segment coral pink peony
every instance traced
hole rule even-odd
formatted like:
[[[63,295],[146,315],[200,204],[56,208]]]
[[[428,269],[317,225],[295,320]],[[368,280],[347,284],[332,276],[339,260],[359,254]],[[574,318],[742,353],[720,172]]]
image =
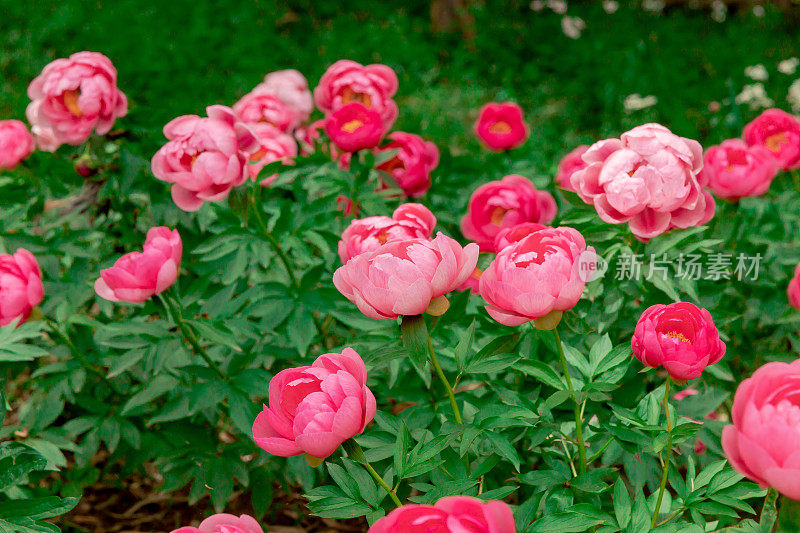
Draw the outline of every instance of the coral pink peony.
[[[27,158],[34,150],[35,144],[33,137],[24,123],[18,120],[2,120],[0,123],[0,169],[13,169],[21,162]]]
[[[33,309],[43,300],[44,292],[39,265],[33,255],[25,249],[19,248],[13,255],[7,254],[0,254],[0,327],[8,325],[16,319],[20,317],[20,324],[28,319]]]
[[[431,187],[431,172],[439,163],[439,151],[433,143],[426,141],[417,135],[403,132],[394,132],[388,135],[391,142],[377,151],[382,152],[397,150],[396,155],[376,167],[389,174],[405,194],[410,197],[420,197]]]
[[[398,207],[391,217],[381,216],[374,216],[361,219],[353,220],[343,233],[338,246],[339,255],[343,263],[362,253],[374,251],[387,242],[415,238],[426,239],[430,237],[436,224],[436,218],[424,205],[415,203],[406,203]]]
[[[594,249],[586,246],[584,238],[577,230],[567,227],[544,227],[537,231],[530,227],[528,235],[498,251],[497,255],[480,277],[480,293],[487,302],[486,311],[497,321],[508,326],[516,326],[532,320],[538,329],[551,329],[557,325],[562,313],[573,307],[579,301],[590,273],[586,270],[594,267],[596,257]]]
[[[117,87],[117,71],[106,56],[93,52],[78,52],[67,58],[58,59],[48,64],[28,87],[28,95],[32,102],[27,106],[26,114],[40,149],[52,152],[62,144],[78,145],[87,140],[95,130],[100,136],[106,134],[112,127],[116,119],[127,114],[127,98]]]
[[[662,366],[673,379],[681,381],[696,379],[707,366],[717,363],[725,354],[726,344],[719,338],[719,334],[708,311],[688,302],[679,302],[666,305],[654,305],[645,310],[637,323],[631,343],[634,356],[647,366],[652,367]]]
[[[307,81],[303,74],[294,69],[286,69],[272,72],[266,75],[263,82],[255,87],[254,92],[264,92],[276,95],[285,104],[293,111],[298,121],[302,123],[308,120],[314,108],[313,98]]]
[[[516,527],[513,513],[507,504],[499,500],[485,501],[466,496],[452,496],[439,499],[435,505],[408,504],[398,508],[379,520],[370,528],[368,533],[516,533]]]
[[[571,185],[583,201],[594,206],[601,219],[613,224],[628,223],[631,231],[639,240],[646,241],[673,228],[684,228],[705,223],[713,216],[715,207],[714,201],[710,194],[702,188],[703,183],[698,179],[698,173],[702,167],[702,149],[696,141],[676,136],[663,126],[656,124],[647,124],[635,128],[622,135],[620,139],[609,139],[595,143],[581,156],[589,166],[572,174]]]
[[[582,155],[589,149],[589,145],[580,145],[564,156],[559,163],[555,181],[559,186],[570,191],[574,191],[570,181],[572,174],[585,168],[588,164],[582,159]]]
[[[380,116],[374,111],[358,103],[351,103],[340,108],[328,116],[325,123],[325,130],[338,150],[346,152],[355,152],[365,149],[373,148],[379,143],[383,133]]]
[[[454,240],[439,232],[433,240],[415,238],[388,242],[373,251],[356,256],[334,272],[333,281],[336,288],[368,317],[376,319],[394,319],[401,315],[419,315],[427,311],[440,315],[446,307],[443,297],[463,284],[475,269],[479,253],[478,246],[472,242],[463,248]]]
[[[745,142],[739,139],[724,140],[719,146],[713,146],[707,149],[704,156],[704,165],[702,171],[702,179],[708,183],[708,187],[718,196],[725,199],[738,200],[744,197],[752,197],[759,196],[765,193],[779,170],[769,150],[763,146],[759,145],[748,146]]]
[[[772,487],[789,498],[800,501],[800,359],[790,363],[772,362],[760,367],[754,374],[739,385],[735,395],[732,410],[732,425],[726,426],[722,434],[722,446],[726,456],[734,469],[764,487]]]
[[[211,516],[202,521],[198,527],[183,527],[171,532],[174,533],[264,533],[262,528],[255,519],[248,515],[244,514],[239,517],[230,514],[220,513]]]
[[[265,165],[281,160],[285,165],[294,165],[294,159],[298,154],[297,143],[294,138],[272,126],[268,124],[260,123],[250,126],[259,141],[259,150],[250,155],[250,163],[249,170],[251,178],[256,179]],[[267,186],[273,183],[277,177],[277,173],[264,178],[261,182],[261,186]]]
[[[800,310],[800,264],[798,264],[795,269],[793,277],[789,284],[787,289],[787,293],[790,305],[794,308]]]
[[[525,222],[548,223],[553,220],[557,212],[556,202],[548,192],[537,190],[527,178],[517,175],[509,175],[500,180],[487,183],[477,188],[470,197],[467,213],[462,220],[461,227],[464,236],[478,243],[482,252],[495,252],[494,241],[497,234],[502,230]]]
[[[250,177],[248,162],[250,155],[259,149],[258,139],[253,131],[241,122],[230,108],[218,105],[207,107],[208,117],[185,115],[170,121],[164,128],[164,134],[169,140],[152,158],[152,171],[156,178],[172,184],[172,197],[177,206],[185,211],[194,211],[200,208],[204,201],[216,202],[225,199],[233,187],[241,185]]]
[[[504,151],[520,146],[528,139],[528,129],[524,122],[522,109],[516,104],[512,102],[498,103],[493,102],[484,105],[481,109],[477,120],[474,125],[474,131],[481,141],[489,148],[494,151]]]
[[[800,122],[795,116],[778,109],[768,109],[744,127],[743,138],[750,147],[758,145],[767,148],[772,156],[783,170],[791,170],[800,168]]]
[[[131,252],[120,257],[112,267],[101,271],[101,277],[95,281],[95,292],[103,298],[113,302],[122,301],[139,304],[169,288],[177,280],[182,254],[182,242],[177,230],[171,230],[165,227],[154,227],[149,230],[143,248],[143,252]]]
[[[241,121],[248,124],[263,123],[270,125],[285,133],[293,131],[300,123],[299,118],[291,108],[276,95],[265,92],[254,90],[241,98],[232,108]]]
[[[330,353],[319,356],[311,365],[283,370],[274,376],[269,383],[269,404],[256,418],[253,427],[253,433],[256,444],[271,454],[286,457],[304,454],[323,460],[330,455],[346,440],[362,432],[375,415],[376,403],[374,396],[366,385],[367,373],[363,360],[353,349],[345,348],[341,354]]]
[[[314,98],[318,108],[327,114],[337,111],[344,106],[354,102],[358,103],[378,113],[381,118],[384,132],[388,131],[398,116],[398,109],[396,104],[392,99],[398,88],[397,76],[392,69],[385,65],[379,64],[364,66],[356,62],[348,60],[340,60],[329,67],[314,90]]]

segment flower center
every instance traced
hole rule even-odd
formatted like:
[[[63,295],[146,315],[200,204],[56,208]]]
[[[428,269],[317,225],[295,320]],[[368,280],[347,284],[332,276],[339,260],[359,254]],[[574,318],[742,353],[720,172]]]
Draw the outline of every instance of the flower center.
[[[371,98],[369,94],[357,92],[352,89],[348,87],[343,92],[342,99],[343,103],[347,103],[356,102],[360,103],[367,108],[371,108]]]
[[[781,150],[781,146],[787,141],[786,132],[781,132],[770,136],[765,139],[765,146],[770,150],[774,152],[778,152]]]
[[[498,134],[507,134],[511,132],[511,127],[507,122],[503,121],[499,121],[490,125],[488,129],[491,133]]]
[[[690,343],[691,341],[686,336],[679,332],[675,331],[671,331],[664,334],[667,337],[679,340],[679,341],[684,342]]]
[[[376,237],[380,243],[380,244],[384,244],[386,243],[388,239],[388,235],[386,231],[385,230],[380,232],[376,235]]]
[[[501,225],[506,214],[509,210],[502,207],[495,207],[492,212],[491,219],[491,223],[497,225]]]
[[[63,93],[63,101],[65,106],[70,113],[77,117],[82,117],[83,113],[78,104],[78,100],[80,95],[80,89],[76,90],[68,90]]]
[[[342,125],[342,130],[348,133],[352,133],[356,130],[364,125],[363,121],[356,119],[351,120]]]

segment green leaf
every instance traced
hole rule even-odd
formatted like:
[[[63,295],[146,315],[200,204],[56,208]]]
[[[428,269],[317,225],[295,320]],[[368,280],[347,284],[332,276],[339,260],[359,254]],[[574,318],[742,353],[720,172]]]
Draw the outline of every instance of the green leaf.
[[[566,386],[561,376],[553,369],[548,365],[540,361],[532,360],[524,360],[516,363],[513,367],[537,379],[545,384],[558,390],[566,390]]]
[[[465,332],[454,349],[454,356],[457,370],[461,372],[465,369],[468,355],[473,342],[476,324],[476,320],[474,318],[470,325]]]
[[[174,389],[178,383],[177,379],[170,375],[164,374],[160,374],[155,376],[152,380],[145,384],[144,388],[132,396],[126,403],[122,410],[121,414],[126,415],[137,408],[142,406],[155,400],[161,396]]]
[[[428,344],[429,340],[427,327],[423,315],[407,315],[402,317],[402,321],[400,326],[402,342],[409,354],[412,362],[420,369],[424,368],[426,362],[429,354],[428,349]]]
[[[630,521],[625,531],[628,533],[644,533],[649,531],[651,518],[649,509],[643,492],[638,492],[635,498]]]
[[[613,501],[614,511],[619,529],[625,529],[630,521],[632,509],[632,502],[627,488],[621,477],[615,482],[614,489],[614,496]]]
[[[19,320],[15,320],[4,327],[0,327],[0,362],[10,362],[31,361],[37,358],[48,355],[48,352],[36,346],[27,343],[31,340],[41,338],[44,324],[38,321],[29,321],[17,327]]]

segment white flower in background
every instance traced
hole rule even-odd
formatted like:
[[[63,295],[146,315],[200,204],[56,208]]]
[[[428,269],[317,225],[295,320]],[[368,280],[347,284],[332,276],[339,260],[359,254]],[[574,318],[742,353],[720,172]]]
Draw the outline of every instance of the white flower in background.
[[[774,106],[774,101],[767,96],[764,86],[760,83],[754,83],[756,84],[745,85],[740,93],[736,96],[735,101],[738,105],[747,104],[753,109],[764,108],[768,108]]]
[[[777,67],[778,71],[784,74],[789,75],[793,75],[796,71],[798,66],[800,66],[800,60],[796,57],[792,57],[779,62]]]
[[[725,21],[727,16],[727,7],[725,3],[721,0],[714,0],[711,5],[711,18],[717,22],[721,23]]]
[[[759,18],[763,17],[765,13],[765,8],[761,5],[755,5],[752,10],[752,12],[755,17]]]
[[[665,5],[664,0],[643,0],[642,4],[642,8],[645,10],[655,12],[660,12],[664,9]]]
[[[562,32],[568,37],[572,39],[578,39],[580,36],[582,31],[586,26],[584,21],[578,17],[565,16],[561,20]]]
[[[749,66],[744,69],[745,76],[746,76],[756,81],[766,81],[769,76],[767,69],[761,64],[756,64],[758,65]]]
[[[602,5],[604,10],[608,14],[612,14],[617,11],[619,7],[619,3],[615,0],[604,0]]]
[[[797,79],[790,85],[787,97],[787,100],[795,113],[800,113],[800,79]]]
[[[533,0],[530,5],[530,7],[533,11],[538,12],[542,11],[544,9],[545,5],[543,1],[544,0]]]
[[[566,13],[567,9],[567,2],[564,0],[547,0],[546,6],[551,9],[554,13],[562,15]]]
[[[654,106],[659,102],[656,96],[650,95],[643,97],[637,93],[635,93],[626,97],[623,103],[624,110],[628,113],[648,108]]]

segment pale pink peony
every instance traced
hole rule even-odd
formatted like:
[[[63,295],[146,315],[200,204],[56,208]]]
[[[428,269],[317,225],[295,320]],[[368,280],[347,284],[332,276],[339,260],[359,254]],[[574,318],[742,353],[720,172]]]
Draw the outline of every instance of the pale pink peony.
[[[293,131],[300,123],[300,119],[293,110],[276,95],[256,89],[243,97],[231,107],[240,120],[249,125],[259,123],[264,123],[272,126],[285,133]]]
[[[276,374],[269,383],[269,404],[256,418],[253,427],[253,433],[256,444],[271,454],[284,457],[306,454],[315,458],[323,459],[329,456],[346,440],[362,432],[375,415],[376,403],[374,396],[366,385],[367,375],[366,368],[360,356],[350,348],[345,348],[342,353],[330,353],[319,356],[311,365],[286,369]]]
[[[41,276],[41,271],[35,257],[27,250],[20,248],[13,254],[0,254],[0,327],[8,325],[16,319],[20,318],[19,325],[29,318],[32,310],[43,300],[44,292]]]
[[[346,152],[355,152],[366,149],[374,148],[379,143],[383,133],[381,125],[381,119],[378,113],[358,103],[350,103],[329,114],[325,122],[325,130],[337,149]]]
[[[795,269],[793,277],[789,284],[787,289],[787,293],[790,305],[794,308],[800,310],[800,264],[798,264]]]
[[[351,60],[340,60],[329,67],[314,90],[314,98],[318,108],[326,114],[333,112],[350,103],[357,102],[378,113],[381,118],[384,132],[388,131],[398,116],[398,109],[396,104],[392,99],[398,88],[398,82],[397,77],[393,70],[386,65],[376,64],[365,66]]]
[[[572,174],[587,167],[587,163],[582,159],[582,155],[589,149],[589,145],[580,145],[564,156],[558,164],[558,170],[554,181],[561,187],[567,190],[574,191],[570,181]]]
[[[249,169],[251,178],[256,179],[265,165],[281,160],[285,165],[294,165],[294,159],[298,154],[297,143],[293,137],[268,124],[261,123],[250,125],[259,142],[259,150],[249,155],[250,162]],[[273,174],[262,179],[261,186],[270,186],[279,175]]]
[[[732,467],[764,488],[771,487],[791,499],[800,501],[800,359],[790,363],[772,362],[762,366],[740,384],[735,395],[732,410],[732,425],[726,426],[722,433],[722,446],[726,456]]]
[[[498,103],[493,102],[485,104],[481,109],[479,115],[474,125],[474,130],[479,139],[490,149],[494,151],[502,151],[512,149],[524,144],[528,136],[528,129],[524,121],[522,109],[516,103],[510,102]]]
[[[307,81],[302,73],[294,69],[286,69],[272,72],[266,75],[263,82],[255,87],[254,91],[270,93],[275,95],[292,110],[300,123],[307,122],[314,108],[313,98]]]
[[[436,224],[436,218],[424,205],[416,203],[406,203],[398,207],[391,217],[381,216],[375,216],[353,220],[343,233],[338,245],[339,256],[343,263],[362,253],[374,251],[387,242],[415,238],[426,239],[430,237]]]
[[[683,228],[704,224],[714,215],[715,203],[710,194],[702,188],[704,184],[697,175],[702,167],[702,149],[696,141],[676,136],[660,124],[644,124],[622,135],[620,139],[609,139],[595,143],[581,156],[589,166],[572,174],[571,185],[583,201],[594,206],[601,219],[614,224],[628,223],[631,231],[638,240],[646,241],[673,228]]]
[[[529,227],[528,235],[502,248],[480,277],[480,293],[487,302],[486,310],[492,318],[507,326],[516,326],[532,320],[538,329],[552,329],[559,321],[563,312],[575,306],[582,296],[583,290],[596,260],[595,249],[586,246],[584,238],[577,230],[567,227],[544,227],[538,231]]]
[[[525,222],[548,223],[553,220],[557,212],[556,202],[550,193],[538,190],[527,178],[517,175],[510,175],[501,179],[487,183],[477,188],[471,195],[466,213],[461,223],[462,232],[465,237],[478,243],[482,252],[495,252],[494,241],[497,234],[502,230]]]
[[[373,251],[356,256],[334,272],[333,281],[336,288],[368,317],[376,319],[394,319],[402,315],[419,315],[427,311],[438,314],[446,304],[443,300],[444,295],[454,290],[464,283],[476,267],[479,252],[478,245],[471,243],[462,248],[456,241],[439,232],[433,240],[415,238],[388,242]]]
[[[759,145],[748,146],[745,142],[739,139],[729,139],[724,141],[718,146],[713,146],[707,149],[704,155],[704,166],[702,170],[702,179],[707,182],[709,187],[718,197],[731,200],[738,200],[744,197],[753,197],[762,195],[768,190],[779,169],[771,153],[766,147]]]
[[[743,137],[748,145],[754,146],[758,145],[767,148],[778,165],[784,170],[791,170],[800,168],[800,121],[793,115],[779,109],[768,109],[744,127]]]
[[[106,56],[95,52],[78,52],[67,58],[61,58],[49,63],[28,87],[28,95],[32,102],[27,106],[26,114],[39,148],[45,151],[54,151],[62,144],[79,145],[88,139],[94,130],[99,135],[105,135],[112,127],[116,119],[127,114],[127,98],[117,87],[117,71]]]
[[[264,533],[262,528],[255,519],[248,515],[244,514],[238,517],[234,515],[223,513],[219,513],[211,516],[202,521],[198,527],[186,526],[173,531],[171,533]]]
[[[651,367],[663,367],[672,378],[679,381],[684,381],[698,378],[706,367],[719,362],[725,353],[726,345],[721,339],[710,314],[707,310],[687,302],[679,302],[666,305],[657,304],[646,309],[637,323],[631,343],[634,356],[645,365]]]
[[[483,501],[476,498],[465,496],[451,496],[439,499],[435,505],[410,504],[394,509],[391,513],[375,522],[368,533],[516,533],[516,528],[514,516],[509,506],[500,500]]]
[[[376,167],[389,174],[407,197],[418,197],[424,195],[431,186],[431,172],[439,163],[439,152],[436,146],[431,142],[426,141],[417,135],[403,132],[394,132],[388,135],[391,142],[378,150],[378,153],[397,150],[396,155]]]
[[[101,277],[95,281],[95,291],[100,297],[113,302],[123,301],[131,303],[143,302],[167,289],[175,283],[179,271],[182,254],[182,242],[177,230],[171,230],[165,227],[153,227],[148,232],[142,252],[131,252],[120,257],[112,267],[101,271]]]
[[[205,201],[217,202],[227,198],[232,188],[244,184],[249,178],[248,162],[250,155],[259,149],[258,139],[253,131],[238,119],[230,108],[218,105],[207,107],[208,117],[185,115],[170,121],[164,128],[164,133],[169,141],[152,157],[152,171],[156,178],[172,184],[172,197],[177,206],[185,211],[194,211],[199,209]]]
[[[0,123],[0,169],[13,169],[21,162],[27,158],[34,151],[35,145],[33,137],[24,123],[18,120],[2,120]]]

